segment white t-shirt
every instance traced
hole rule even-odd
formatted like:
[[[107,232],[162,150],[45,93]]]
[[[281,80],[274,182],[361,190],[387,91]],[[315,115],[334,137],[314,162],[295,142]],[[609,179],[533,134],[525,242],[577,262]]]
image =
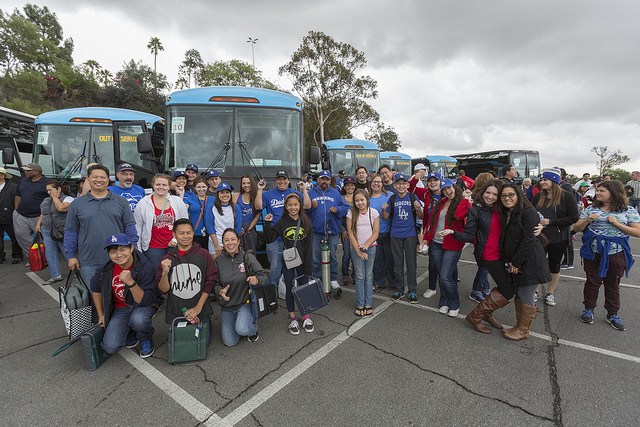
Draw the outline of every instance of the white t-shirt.
[[[379,212],[375,209],[369,209],[365,213],[361,213],[357,221],[356,237],[359,245],[363,245],[371,238],[373,231],[373,226],[375,219],[379,217]],[[352,209],[347,214],[347,218],[352,218]],[[371,246],[376,246],[378,242],[374,242]]]

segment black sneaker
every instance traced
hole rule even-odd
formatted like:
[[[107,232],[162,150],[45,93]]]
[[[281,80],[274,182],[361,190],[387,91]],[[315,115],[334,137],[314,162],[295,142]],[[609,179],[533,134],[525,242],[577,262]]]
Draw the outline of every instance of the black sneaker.
[[[14,264],[19,264],[23,262],[24,262],[22,258],[14,258],[11,263]]]
[[[624,331],[625,329],[624,325],[622,323],[620,318],[616,315],[609,315],[611,316],[607,316],[607,321],[610,323],[611,327],[620,331]]]
[[[404,297],[404,294],[403,294],[399,292],[394,292],[392,295],[391,299],[395,301],[399,300]]]
[[[581,321],[588,324],[593,324],[593,319],[594,315],[593,311],[589,309],[585,309],[581,317]]]
[[[259,335],[257,332],[255,335],[249,336],[247,338],[249,342],[255,342],[259,339]]]
[[[409,295],[408,297],[411,304],[417,304],[418,302],[417,297],[415,293],[409,293]]]

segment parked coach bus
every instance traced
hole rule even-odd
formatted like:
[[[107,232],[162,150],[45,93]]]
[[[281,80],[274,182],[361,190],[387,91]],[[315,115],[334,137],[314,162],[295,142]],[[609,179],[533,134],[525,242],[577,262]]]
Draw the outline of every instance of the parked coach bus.
[[[416,158],[412,158],[411,163],[411,168],[420,163],[424,164],[427,168],[427,172],[438,172],[445,178],[453,178],[457,176],[458,166],[457,160],[455,158],[443,155],[428,155],[428,156]]]
[[[380,153],[380,165],[387,164],[394,170],[399,173],[401,173],[408,176],[412,176],[413,172],[413,168],[411,162],[411,157],[407,154],[395,152],[384,151]]]
[[[492,170],[501,176],[501,168],[507,165],[513,165],[517,172],[516,182],[522,183],[523,179],[527,177],[531,178],[533,183],[537,182],[540,171],[540,160],[538,151],[532,150],[498,150],[483,152],[457,155],[453,155],[458,161],[459,168],[465,171],[466,176],[475,179],[479,173]]]
[[[115,165],[123,162],[131,163],[135,170],[137,184],[147,188],[151,188],[151,178],[159,171],[158,162],[163,152],[164,122],[161,117],[146,113],[123,109],[94,107],[57,110],[41,114],[35,119],[36,131],[33,154],[33,161],[41,166],[45,176],[65,181],[74,180],[86,175],[86,165],[93,162],[104,164],[115,176]]]
[[[339,139],[328,141],[322,144],[321,151],[322,162],[321,169],[326,170],[330,170],[332,174],[337,174],[340,170],[344,170],[345,176],[355,177],[356,169],[360,166],[364,166],[368,171],[373,169],[377,170],[379,166],[380,156],[379,148],[377,144],[367,141],[355,139]],[[319,172],[320,167],[315,171]]]
[[[21,169],[22,165],[31,162],[33,148],[35,116],[0,106],[0,149],[4,154],[4,150],[10,148],[3,157],[3,166],[13,175],[16,180],[19,180],[22,173]]]

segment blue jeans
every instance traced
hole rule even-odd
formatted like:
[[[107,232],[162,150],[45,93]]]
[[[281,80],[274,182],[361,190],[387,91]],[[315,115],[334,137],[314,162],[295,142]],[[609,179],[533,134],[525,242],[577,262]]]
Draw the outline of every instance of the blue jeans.
[[[449,250],[443,249],[442,244],[433,241],[430,246],[431,260],[439,276],[439,281],[441,294],[439,304],[441,306],[448,306],[450,310],[455,310],[460,308],[460,302],[457,281],[455,277],[457,268],[457,263],[461,255],[461,251]]]
[[[106,327],[104,336],[101,345],[102,349],[109,354],[114,354],[124,347],[127,336],[130,328],[136,332],[137,337],[141,342],[152,339],[154,329],[151,324],[153,316],[158,309],[154,306],[132,307],[128,306],[115,309],[112,314]]]
[[[266,251],[268,260],[270,265],[269,284],[274,284],[277,290],[279,282],[280,277],[282,273],[282,261],[283,243],[280,239],[273,242],[266,244]]]
[[[369,257],[366,261],[357,255],[355,248],[351,248],[351,258],[353,263],[355,275],[356,305],[358,307],[368,307],[372,306],[373,267],[374,267],[376,256],[376,245],[368,248],[365,252]]]
[[[481,260],[478,264],[477,272],[474,279],[472,288],[471,295],[475,295],[484,294],[488,293],[490,286],[488,279],[488,269],[484,265]]]
[[[351,258],[350,241],[347,237],[347,239],[341,239],[343,250],[343,256],[341,262],[341,271],[342,277],[349,277],[349,268],[351,263],[352,265]]]
[[[58,252],[60,252],[64,255],[66,260],[65,250],[63,242],[59,241],[56,241],[51,238],[50,230],[42,228],[41,229],[43,237],[43,241],[45,246],[45,256],[49,269],[49,273],[51,278],[56,278],[61,276],[61,270],[59,262]]]
[[[149,247],[144,253],[145,256],[152,265],[153,265],[154,269],[158,266],[162,257],[168,253],[168,248],[153,248]]]
[[[640,211],[640,199],[629,199],[629,205],[634,208],[638,211]]]
[[[255,324],[254,322],[250,304],[241,304],[243,305],[234,310],[222,310],[221,321],[221,332],[223,344],[230,347],[237,344],[241,336],[252,336],[256,334],[258,328],[257,321]]]
[[[322,278],[322,247],[321,240],[324,239],[324,234],[317,233],[313,233],[313,273],[315,277]],[[330,281],[338,281],[338,270],[336,253],[339,235],[335,234],[328,235],[329,240],[328,244],[330,251]]]
[[[434,291],[437,289],[438,279],[439,278],[438,273],[438,269],[435,262],[432,259],[431,255],[432,255],[430,247],[429,248],[429,256],[428,273],[429,289]],[[458,278],[458,274],[457,263],[454,274],[454,279],[457,284]]]
[[[92,278],[95,274],[98,269],[101,265],[95,265],[81,264],[80,267],[80,271],[81,275],[87,286],[89,288],[90,284]]]
[[[393,286],[396,281],[394,278],[393,261],[393,254],[391,250],[390,233],[386,232],[387,233],[380,233],[377,242],[375,260],[373,271],[373,285],[379,288],[385,288],[385,273],[388,277],[389,286]]]

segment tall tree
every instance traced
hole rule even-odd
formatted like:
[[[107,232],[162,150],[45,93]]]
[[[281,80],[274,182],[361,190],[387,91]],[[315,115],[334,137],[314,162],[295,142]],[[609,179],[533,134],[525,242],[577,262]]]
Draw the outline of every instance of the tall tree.
[[[152,37],[149,42],[147,46],[147,47],[151,52],[154,56],[154,74],[157,73],[157,56],[160,51],[164,51],[164,48],[161,43],[158,37]]]
[[[169,87],[166,78],[163,74],[157,74],[148,66],[132,60],[124,65],[123,69],[117,72],[113,84],[104,88],[101,94],[100,103],[105,106],[121,108],[127,108],[135,110],[148,112],[162,116],[164,115],[164,96],[159,93],[157,89],[165,89]]]
[[[83,65],[89,70],[89,74],[90,78],[95,80],[95,74],[100,74],[101,67],[99,63],[95,60],[90,60],[84,61]]]
[[[389,151],[396,152],[401,145],[401,142],[397,133],[391,126],[385,126],[383,122],[378,122],[371,130],[365,133],[365,138],[370,141],[377,143],[381,151]]]
[[[101,69],[99,72],[101,82],[102,82],[105,88],[109,85],[113,76],[111,72],[109,70],[105,69]]]
[[[314,136],[315,143],[320,146],[325,140],[325,128],[336,113],[344,107],[348,113],[346,128],[344,133],[348,133],[356,122],[361,125],[375,120],[371,106],[365,107],[366,100],[377,98],[376,81],[367,76],[358,76],[357,72],[364,68],[367,63],[364,53],[359,51],[349,44],[338,42],[331,37],[321,32],[310,31],[303,39],[301,46],[293,54],[290,61],[279,69],[279,75],[288,75],[296,92],[310,108],[319,130]],[[370,120],[360,113],[366,110]]]
[[[5,70],[5,75],[11,75],[23,69],[35,69],[39,61],[38,51],[41,43],[41,37],[37,26],[28,19],[21,15],[17,9],[10,15],[0,10],[0,64]]]
[[[236,86],[259,87],[273,89],[277,88],[274,84],[262,78],[262,73],[250,64],[240,60],[235,59],[227,62],[223,61],[216,61],[213,63],[208,63],[199,68],[195,73],[195,81],[197,86]]]
[[[622,153],[620,149],[616,149],[615,151],[611,152],[608,146],[594,146],[590,151],[594,152],[600,159],[596,162],[596,166],[599,171],[599,175],[601,175],[606,171],[613,169],[613,167],[627,162],[631,160],[630,157]]]
[[[190,88],[191,86],[192,77],[195,77],[196,72],[204,66],[204,62],[199,52],[195,49],[190,49],[185,52],[185,58],[179,67],[178,74],[179,78],[176,82],[176,86],[180,88]]]

